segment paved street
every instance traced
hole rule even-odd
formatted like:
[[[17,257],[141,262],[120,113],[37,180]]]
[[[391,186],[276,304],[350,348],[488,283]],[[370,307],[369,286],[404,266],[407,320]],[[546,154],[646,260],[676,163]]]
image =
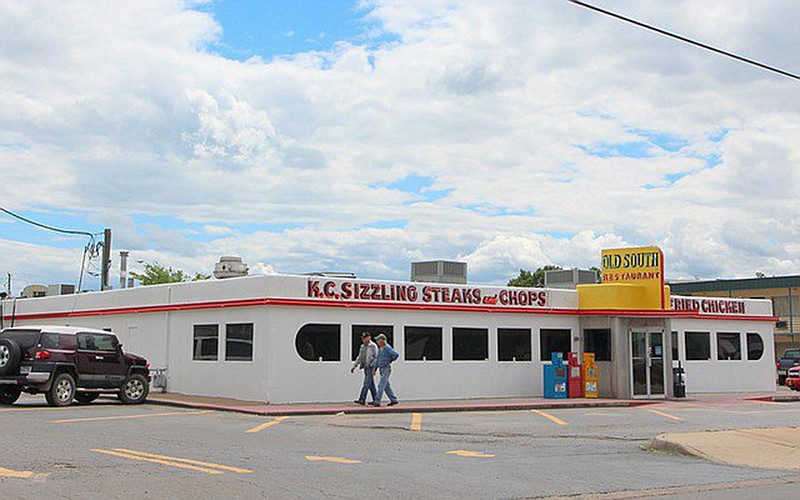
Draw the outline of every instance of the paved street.
[[[786,491],[796,487],[794,473],[720,465],[688,457],[645,451],[649,440],[660,433],[751,427],[789,427],[800,418],[800,405],[749,401],[675,402],[632,408],[563,409],[493,412],[267,417],[150,405],[128,407],[108,398],[89,405],[57,409],[46,408],[43,399],[24,397],[17,406],[0,408],[3,451],[0,455],[0,488],[3,498],[57,497],[76,498],[128,498],[132,496],[180,498],[276,498],[461,497],[517,498],[606,493],[608,498],[631,498],[672,492],[674,498],[725,498],[727,494],[755,491],[763,498],[786,498]]]

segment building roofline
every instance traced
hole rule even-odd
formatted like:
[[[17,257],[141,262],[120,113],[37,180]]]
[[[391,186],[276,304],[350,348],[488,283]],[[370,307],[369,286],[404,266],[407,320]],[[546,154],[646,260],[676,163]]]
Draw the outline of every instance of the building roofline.
[[[679,282],[668,282],[671,292],[675,294],[729,291],[742,290],[756,290],[776,288],[791,288],[800,287],[800,275],[791,275],[787,276],[780,276],[757,278],[745,278],[723,279]]]

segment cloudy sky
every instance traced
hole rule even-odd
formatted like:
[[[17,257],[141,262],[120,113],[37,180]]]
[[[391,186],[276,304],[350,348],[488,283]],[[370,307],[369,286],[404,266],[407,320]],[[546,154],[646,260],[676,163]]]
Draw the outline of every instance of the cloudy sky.
[[[112,227],[114,251],[129,250],[134,261],[156,261],[192,272],[209,272],[220,255],[241,255],[255,272],[353,271],[361,277],[407,279],[411,260],[444,258],[468,261],[471,282],[502,283],[522,269],[554,264],[569,267],[598,265],[600,248],[657,244],[667,253],[667,278],[708,278],[799,273],[800,265],[800,83],[648,32],[560,0],[365,0],[63,1],[3,0],[0,13],[0,206],[49,225],[92,232]],[[614,0],[594,0],[595,4],[793,72],[800,72],[800,4],[794,0]],[[0,214],[0,272],[13,274],[15,292],[28,283],[77,282],[86,239],[40,230]]]

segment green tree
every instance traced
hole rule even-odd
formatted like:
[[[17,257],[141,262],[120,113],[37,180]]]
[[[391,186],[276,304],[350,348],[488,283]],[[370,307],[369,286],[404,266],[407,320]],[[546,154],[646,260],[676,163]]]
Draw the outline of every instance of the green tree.
[[[162,265],[157,262],[150,262],[138,261],[138,263],[143,265],[144,269],[142,273],[130,272],[129,275],[140,282],[142,286],[170,283],[177,283],[181,282],[206,280],[210,278],[210,275],[196,273],[193,277],[181,270],[173,270],[173,268]]]
[[[544,277],[545,275],[545,271],[556,270],[561,270],[562,267],[554,265],[545,265],[532,272],[522,269],[521,268],[518,276],[508,281],[507,285],[514,287],[543,287],[545,283]]]

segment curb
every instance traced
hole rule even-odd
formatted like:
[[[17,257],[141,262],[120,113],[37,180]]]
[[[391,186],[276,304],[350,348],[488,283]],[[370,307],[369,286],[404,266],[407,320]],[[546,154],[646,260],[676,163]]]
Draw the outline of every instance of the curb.
[[[662,434],[652,439],[646,450],[669,453],[678,454],[690,457],[697,458],[714,462],[709,456],[690,446],[668,439],[666,434]]]
[[[786,395],[772,395],[749,397],[745,398],[746,400],[753,401],[775,402],[782,403],[787,403],[800,402],[800,394],[788,394]]]
[[[415,406],[411,403],[390,407],[385,406],[377,408],[363,407],[309,408],[264,410],[255,408],[225,406],[202,403],[195,403],[163,399],[149,399],[146,403],[156,405],[231,412],[263,416],[293,416],[353,414],[410,413],[466,412],[471,411],[512,411],[542,409],[602,408],[619,407],[635,407],[659,403],[650,401],[590,402],[583,402],[566,405],[551,403],[525,403],[470,405]]]

